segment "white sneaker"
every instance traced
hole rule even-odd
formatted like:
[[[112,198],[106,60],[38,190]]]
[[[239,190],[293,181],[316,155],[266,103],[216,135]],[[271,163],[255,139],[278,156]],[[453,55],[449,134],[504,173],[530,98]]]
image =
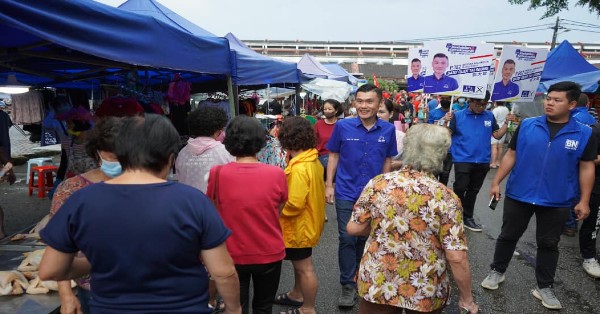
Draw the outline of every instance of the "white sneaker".
[[[583,264],[582,265],[585,271],[591,276],[595,278],[600,278],[600,265],[596,259],[592,259],[594,260],[584,260]]]
[[[551,289],[553,288],[545,288],[541,289],[537,287],[531,291],[533,295],[533,296],[542,301],[542,305],[547,308],[550,309],[562,309],[561,303],[560,302],[555,295],[553,290]]]

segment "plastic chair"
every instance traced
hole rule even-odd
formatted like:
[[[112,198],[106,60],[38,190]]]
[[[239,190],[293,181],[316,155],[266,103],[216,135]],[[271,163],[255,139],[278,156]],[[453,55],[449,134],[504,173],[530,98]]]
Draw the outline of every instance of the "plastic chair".
[[[59,167],[53,166],[38,166],[32,168],[29,174],[29,182],[28,193],[30,197],[33,193],[33,189],[38,188],[38,198],[44,198],[47,192],[48,192],[53,188],[54,184],[54,175],[56,175]],[[34,184],[35,179],[37,174],[37,182]]]
[[[38,166],[42,166],[47,163],[51,164],[49,165],[54,165],[53,160],[53,158],[49,157],[42,157],[38,158],[33,158],[28,160],[27,163],[27,167],[26,182],[30,182],[30,173],[32,165]]]

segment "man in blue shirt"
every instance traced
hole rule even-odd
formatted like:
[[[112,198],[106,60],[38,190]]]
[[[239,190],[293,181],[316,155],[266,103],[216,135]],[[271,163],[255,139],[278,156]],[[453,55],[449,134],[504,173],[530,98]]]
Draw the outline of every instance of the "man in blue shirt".
[[[382,99],[382,91],[372,84],[365,84],[358,88],[355,101],[358,117],[344,119],[337,122],[327,145],[329,156],[325,193],[328,204],[333,204],[334,196],[338,222],[339,242],[338,256],[342,294],[338,301],[338,306],[344,308],[352,308],[356,302],[356,285],[354,278],[363,252],[366,238],[362,237],[356,237],[348,235],[346,230],[354,205],[366,184],[374,177],[382,173],[391,171],[392,157],[397,155],[397,145],[394,125],[379,119],[377,115]],[[336,181],[334,190],[333,180],[334,176]]]
[[[444,126],[448,125],[445,119],[445,115],[450,111],[450,100],[444,97],[440,101],[440,107],[430,112],[428,122],[430,124],[438,124]],[[438,181],[443,184],[447,185],[449,178],[450,173],[452,166],[452,156],[450,151],[449,151],[443,163],[443,167],[442,171],[438,176]]]
[[[420,74],[422,66],[420,59],[414,58],[411,62],[411,69],[412,75],[407,80],[407,92],[422,92],[424,83],[424,78]]]
[[[492,136],[499,140],[507,131],[507,123],[499,128],[492,112],[484,110],[491,93],[486,92],[485,99],[471,99],[467,109],[455,113],[451,112],[446,114],[446,120],[451,120],[449,128],[452,132],[451,152],[454,165],[455,179],[453,187],[454,192],[458,195],[463,205],[464,227],[476,232],[482,231],[482,227],[475,222],[473,215],[477,195],[485,179],[491,158],[491,149],[490,140]]]
[[[449,64],[448,58],[445,54],[441,53],[436,53],[433,58],[432,67],[434,72],[433,75],[427,76],[424,79],[424,93],[437,93],[450,92],[456,90],[459,86],[457,81],[453,78],[446,75],[445,72]]]
[[[596,122],[592,115],[588,112],[587,108],[589,104],[589,98],[585,93],[581,93],[576,107],[572,110],[570,114],[572,118],[581,123],[590,126]],[[574,237],[577,232],[577,223],[574,211],[571,208],[571,212],[570,218],[565,224],[563,228],[563,235]]]
[[[592,187],[594,183],[594,162],[597,158],[597,147],[590,127],[579,123],[570,117],[570,112],[576,105],[581,91],[579,85],[573,82],[561,82],[550,86],[544,105],[544,115],[523,120],[511,140],[509,147],[493,180],[490,189],[490,196],[500,199],[500,182],[511,172],[506,188],[501,232],[497,239],[491,271],[481,284],[486,289],[495,290],[505,279],[504,273],[509,265],[518,241],[528,227],[531,218],[535,213],[537,252],[535,270],[537,287],[531,291],[535,297],[542,301],[542,305],[550,309],[561,309],[562,307],[552,288],[559,257],[558,245],[563,223],[569,218],[569,209],[574,203],[578,220],[586,219],[590,211],[589,204]]]
[[[519,96],[519,85],[511,81],[511,78],[515,72],[515,61],[511,59],[507,59],[504,63],[502,69],[502,80],[494,84],[492,95],[492,101],[507,99]]]

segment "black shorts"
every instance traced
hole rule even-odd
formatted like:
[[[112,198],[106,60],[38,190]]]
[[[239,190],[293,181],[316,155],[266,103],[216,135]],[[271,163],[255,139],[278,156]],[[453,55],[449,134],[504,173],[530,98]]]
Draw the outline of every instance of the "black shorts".
[[[286,248],[285,251],[286,253],[285,260],[295,261],[300,260],[306,259],[312,255],[312,249],[313,248],[310,247],[306,248]]]

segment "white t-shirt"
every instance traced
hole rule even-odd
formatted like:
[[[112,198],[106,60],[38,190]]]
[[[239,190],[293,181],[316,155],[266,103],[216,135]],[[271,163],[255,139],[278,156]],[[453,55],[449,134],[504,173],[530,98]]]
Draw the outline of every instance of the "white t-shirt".
[[[499,127],[502,127],[506,121],[507,114],[510,112],[506,106],[499,106],[495,108],[492,111],[497,123]]]

